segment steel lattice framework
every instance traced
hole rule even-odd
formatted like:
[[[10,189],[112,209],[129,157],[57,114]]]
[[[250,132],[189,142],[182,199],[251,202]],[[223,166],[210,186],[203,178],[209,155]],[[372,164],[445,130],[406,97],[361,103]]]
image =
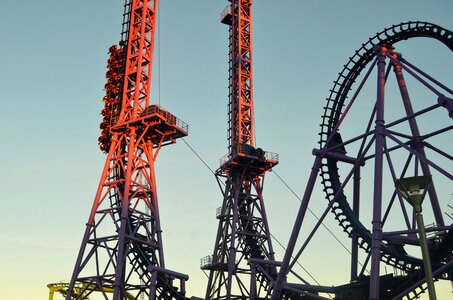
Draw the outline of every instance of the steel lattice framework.
[[[371,38],[358,49],[341,71],[330,92],[322,119],[319,148],[313,150],[315,158],[312,169],[281,267],[273,285],[272,300],[287,299],[328,299],[319,293],[335,294],[335,299],[418,299],[427,289],[423,260],[410,254],[407,249],[415,246],[421,248],[421,237],[416,235],[415,209],[405,203],[395,189],[395,183],[401,178],[413,178],[422,175],[432,179],[424,206],[434,223],[426,230],[432,233],[428,244],[432,276],[437,280],[451,280],[453,276],[453,224],[445,224],[440,207],[442,200],[440,186],[451,186],[453,179],[451,148],[443,142],[451,138],[453,111],[453,90],[406,59],[395,50],[399,42],[414,38],[430,38],[439,41],[453,51],[453,32],[431,23],[423,22],[405,22],[385,29]],[[296,269],[296,264],[303,254],[329,211],[333,213],[339,224],[351,239],[351,266],[350,283],[338,287],[310,285]],[[318,174],[328,203],[327,208],[300,247],[296,245]],[[356,104],[374,70],[376,75],[376,99],[361,96],[361,103]],[[365,103],[370,113],[366,114],[364,109],[360,110],[361,120],[354,108]],[[395,274],[382,274],[383,264],[394,268]],[[373,210],[366,223],[362,211],[364,206]],[[359,269],[359,249],[364,251],[365,261]],[[416,86],[420,89],[411,94],[408,86]],[[353,123],[353,131],[346,126],[350,119]],[[393,71],[397,83],[390,80]],[[392,222],[399,223],[395,231]],[[298,282],[294,283],[286,282],[289,278]]]
[[[120,122],[126,122],[139,117],[142,112],[149,106],[150,96],[152,65],[156,16],[158,1],[143,1],[131,0],[132,7],[130,15],[130,22],[129,29],[126,33],[127,47],[127,53],[125,61],[125,76],[122,94],[122,109],[120,117]]]
[[[104,299],[185,299],[185,283],[187,276],[165,268],[155,175],[154,163],[161,148],[188,134],[188,126],[169,112],[156,105],[150,105],[150,94],[155,25],[158,0],[125,0],[121,51],[124,55],[121,60],[122,80],[118,98],[122,107],[117,122],[110,127],[111,141],[105,164],[67,293],[66,299],[84,299],[94,293],[101,294]]]
[[[252,0],[245,1],[241,1],[232,1],[231,5],[226,9],[224,22],[228,23],[231,22],[229,35],[230,49],[230,55],[229,59],[230,69],[230,76],[229,89],[230,93],[229,112],[229,147],[233,146],[232,152],[237,150],[233,147],[243,144],[254,146],[254,121],[253,88],[252,65]]]
[[[221,22],[230,26],[229,33],[230,50],[229,57],[230,70],[228,115],[229,113],[229,128],[228,132],[229,152],[221,161],[221,166],[216,172],[216,177],[222,193],[223,199],[222,205],[217,211],[217,217],[219,224],[214,248],[213,255],[202,259],[202,269],[209,271],[209,276],[205,299],[261,299],[269,296],[269,282],[276,277],[276,269],[273,250],[263,197],[263,188],[265,173],[278,163],[278,155],[255,148],[254,135],[252,60],[252,0],[232,0],[221,16]]]

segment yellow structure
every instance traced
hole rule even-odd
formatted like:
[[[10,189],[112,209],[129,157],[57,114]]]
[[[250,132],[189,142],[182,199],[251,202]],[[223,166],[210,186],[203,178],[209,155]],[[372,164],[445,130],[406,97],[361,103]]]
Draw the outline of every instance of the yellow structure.
[[[74,296],[80,297],[76,299],[85,300],[89,300],[89,297],[87,296],[88,292],[93,291],[100,291],[96,285],[92,284],[77,284],[74,288]],[[46,286],[49,288],[49,300],[54,300],[54,293],[60,293],[64,297],[66,297],[66,292],[70,283],[62,281],[58,283],[51,283]],[[129,300],[134,300],[133,296],[127,293],[126,294],[126,298]],[[104,288],[103,291],[110,293],[112,293],[114,289]]]
[[[49,300],[53,300],[54,299],[54,295],[56,292],[59,293],[65,297],[66,296],[66,292],[69,285],[69,282],[62,282],[64,281],[57,283],[51,283],[46,286],[49,288]],[[86,290],[85,285],[79,284],[75,286],[75,291],[78,296],[82,291]],[[79,299],[88,300],[89,300],[89,298],[85,296],[81,295],[83,296]]]

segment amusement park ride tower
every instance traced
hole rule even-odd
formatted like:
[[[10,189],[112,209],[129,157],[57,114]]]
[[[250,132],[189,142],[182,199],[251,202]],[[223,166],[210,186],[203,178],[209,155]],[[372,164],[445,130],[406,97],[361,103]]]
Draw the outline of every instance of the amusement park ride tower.
[[[228,106],[229,124],[228,132],[229,152],[221,161],[221,165],[216,172],[216,177],[222,192],[223,198],[222,206],[216,211],[219,222],[213,255],[202,259],[201,268],[209,272],[206,299],[254,299],[269,296],[268,283],[276,274],[276,268],[273,264],[274,256],[262,193],[265,173],[278,163],[278,156],[255,147],[255,142],[252,67],[252,0],[230,0],[231,4],[227,6],[221,16],[221,22],[229,26],[229,102]]]
[[[158,0],[126,0],[124,7],[122,40],[118,49],[115,45],[110,49],[109,70],[107,74],[108,82],[106,86],[107,94],[104,100],[106,106],[103,111],[104,121],[101,125],[103,133],[99,140],[101,149],[107,152],[107,157],[71,279],[66,295],[66,299],[84,299],[93,294],[100,294],[103,299],[185,299],[185,282],[189,276],[165,269],[157,195],[154,163],[161,148],[188,134],[188,126],[169,112],[154,104],[150,106],[150,92],[155,29]]]

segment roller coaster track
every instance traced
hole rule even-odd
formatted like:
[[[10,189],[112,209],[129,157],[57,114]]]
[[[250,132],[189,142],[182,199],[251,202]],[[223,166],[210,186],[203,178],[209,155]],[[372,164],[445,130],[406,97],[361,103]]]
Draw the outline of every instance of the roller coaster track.
[[[143,235],[137,234],[136,238],[144,240],[142,242],[136,241],[131,244],[128,257],[135,270],[143,280],[145,282],[152,282],[150,268],[156,265],[157,260],[155,250],[147,245],[147,237]],[[188,299],[179,292],[177,287],[173,286],[172,282],[172,278],[161,273],[158,271],[156,293],[157,299],[186,300]],[[115,190],[110,190],[109,198],[110,200],[110,205],[113,210],[117,210],[120,206],[119,193]],[[144,222],[130,208],[129,223],[131,226],[131,231],[134,232],[134,227],[138,227],[141,225],[136,222]],[[120,213],[118,210],[114,215],[118,228],[120,221]],[[121,176],[121,173],[117,168],[113,175],[118,181]]]
[[[343,108],[349,92],[358,77],[365,68],[376,56],[375,47],[380,46],[392,47],[396,43],[409,39],[421,37],[432,38],[439,41],[453,51],[453,32],[431,23],[423,22],[405,22],[386,29],[378,33],[361,46],[350,59],[339,74],[329,95],[322,119],[319,145],[321,149],[325,147],[330,135],[337,125],[343,113]],[[346,196],[341,191],[331,209],[340,225],[349,237],[358,236],[358,245],[366,251],[370,251],[372,238],[371,233],[358,219],[348,203]],[[412,275],[412,280],[423,278],[423,274],[417,271],[423,264],[422,260],[408,255],[402,246],[389,243],[381,243],[381,260],[386,264]],[[326,199],[331,202],[336,194],[341,190],[341,185],[336,158],[325,158],[322,163],[320,174]],[[451,229],[439,243],[438,247],[431,254],[433,266],[440,267],[447,258],[451,258],[453,246],[453,234]],[[340,133],[336,133],[335,139],[338,145],[342,143]],[[453,274],[450,269],[449,274],[440,274],[451,278]],[[412,296],[404,295],[410,299],[420,294],[415,292]]]
[[[241,229],[242,230],[250,235],[245,235],[241,236],[241,241],[244,245],[244,255],[249,261],[253,259],[264,262],[270,255],[266,251],[266,246],[265,248],[266,239],[258,234],[263,231],[263,227],[262,220],[259,218],[253,217],[253,213],[247,205],[244,205],[239,208],[241,223],[240,221]],[[256,269],[255,278],[254,278],[257,290],[267,295],[260,295],[260,297],[266,296],[270,296],[271,291],[270,286],[271,282],[275,280],[277,272],[277,267],[270,265],[264,264],[259,265]]]

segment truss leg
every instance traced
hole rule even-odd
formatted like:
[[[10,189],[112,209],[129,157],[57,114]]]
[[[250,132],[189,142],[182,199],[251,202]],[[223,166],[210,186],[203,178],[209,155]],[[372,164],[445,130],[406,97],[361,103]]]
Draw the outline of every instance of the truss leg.
[[[295,245],[300,231],[309,202],[316,180],[319,169],[321,166],[321,156],[316,156],[307,185],[297,216],[290,238],[281,267],[274,285],[271,300],[277,300],[281,299],[281,294],[283,282],[286,280],[286,276],[288,272],[290,260],[294,251]]]

